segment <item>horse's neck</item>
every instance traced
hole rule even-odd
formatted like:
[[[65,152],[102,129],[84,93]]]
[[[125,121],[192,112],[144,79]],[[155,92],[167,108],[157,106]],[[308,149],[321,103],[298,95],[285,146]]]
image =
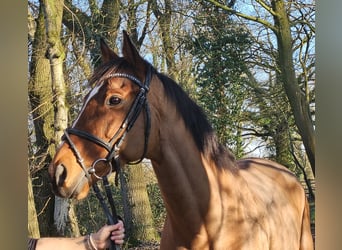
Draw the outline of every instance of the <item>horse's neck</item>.
[[[202,228],[205,221],[210,219],[210,215],[207,211],[217,211],[211,206],[218,206],[221,198],[220,191],[222,187],[222,176],[226,177],[224,186],[229,184],[235,185],[229,180],[230,172],[218,173],[219,170],[208,162],[199,151],[189,133],[185,128],[181,121],[172,128],[165,126],[165,131],[161,127],[160,136],[160,156],[158,161],[152,161],[155,171],[163,196],[168,215],[173,224],[173,228],[181,228],[195,231],[200,229],[207,230]],[[224,187],[229,189],[229,186]]]

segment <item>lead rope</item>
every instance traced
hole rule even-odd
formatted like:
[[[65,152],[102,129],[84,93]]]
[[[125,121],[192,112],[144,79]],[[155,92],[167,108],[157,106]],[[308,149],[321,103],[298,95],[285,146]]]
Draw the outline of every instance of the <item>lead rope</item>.
[[[102,177],[103,183],[103,185],[105,189],[107,198],[112,212],[111,212],[106,204],[105,200],[101,193],[99,188],[96,182],[92,185],[94,192],[100,203],[107,218],[108,222],[108,224],[113,225],[118,223],[118,218],[113,198],[111,193],[110,186],[107,176],[107,175]],[[78,151],[76,147],[69,136],[67,132],[64,133],[64,138],[66,138],[77,159],[77,160],[84,171],[84,172],[86,176],[90,181],[91,178],[89,174],[84,165],[84,162]],[[115,244],[111,239],[110,241],[110,250],[120,250],[120,246]]]
[[[108,201],[109,204],[111,209],[111,213],[106,203],[104,198],[101,193],[97,183],[93,183],[93,188],[94,192],[100,203],[107,218],[108,222],[108,224],[113,225],[118,223],[118,218],[114,203],[114,202],[110,188],[110,184],[109,184],[107,176],[103,176],[105,177],[102,177],[103,183]],[[120,246],[116,244],[111,240],[110,241],[110,250],[120,250]]]

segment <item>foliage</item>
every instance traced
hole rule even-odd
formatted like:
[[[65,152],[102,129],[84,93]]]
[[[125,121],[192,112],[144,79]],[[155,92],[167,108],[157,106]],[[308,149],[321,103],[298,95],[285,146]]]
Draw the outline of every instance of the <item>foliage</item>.
[[[196,85],[197,87],[196,95],[199,102],[205,110],[213,124],[222,143],[231,147],[237,157],[242,157],[244,154],[244,144],[241,139],[241,133],[242,113],[245,108],[245,101],[248,97],[249,93],[245,83],[247,79],[244,73],[248,49],[251,43],[251,39],[245,29],[232,21],[227,14],[216,8],[203,6],[202,15],[196,16],[194,26],[196,27],[195,32],[189,42],[189,46],[196,62],[193,72],[197,77]]]
[[[157,231],[161,232],[165,219],[166,215],[166,211],[162,198],[161,194],[160,189],[157,183],[150,183],[147,187],[147,191],[150,198],[151,208],[152,208],[154,224]]]

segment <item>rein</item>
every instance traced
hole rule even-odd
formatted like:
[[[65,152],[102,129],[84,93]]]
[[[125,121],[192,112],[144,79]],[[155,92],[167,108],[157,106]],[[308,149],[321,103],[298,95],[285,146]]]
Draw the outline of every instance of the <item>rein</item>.
[[[139,160],[127,163],[130,164],[138,164],[144,159],[146,155],[151,126],[150,111],[147,99],[147,95],[152,75],[152,67],[149,63],[144,85],[140,80],[133,76],[125,73],[115,73],[109,74],[107,78],[102,81],[104,81],[110,78],[127,78],[136,84],[140,89],[130,109],[118,130],[111,139],[107,142],[92,134],[75,128],[67,128],[64,133],[62,140],[67,141],[72,149],[79,164],[80,165],[89,181],[91,181],[91,174],[97,179],[102,181],[110,208],[110,211],[105,201],[96,182],[92,186],[95,193],[103,209],[108,221],[108,223],[112,225],[118,223],[118,217],[116,211],[115,206],[107,176],[113,172],[113,163],[114,165],[114,170],[116,173],[115,180],[116,186],[118,183],[118,173],[120,169],[119,153],[121,145],[124,141],[127,134],[133,126],[143,108],[145,112],[144,150]],[[106,157],[95,160],[89,168],[85,166],[83,158],[70,138],[70,134],[77,136],[90,141],[106,149],[108,153]],[[103,176],[96,175],[96,165],[101,162],[105,163],[109,168],[108,173]],[[111,241],[110,249],[121,249]]]

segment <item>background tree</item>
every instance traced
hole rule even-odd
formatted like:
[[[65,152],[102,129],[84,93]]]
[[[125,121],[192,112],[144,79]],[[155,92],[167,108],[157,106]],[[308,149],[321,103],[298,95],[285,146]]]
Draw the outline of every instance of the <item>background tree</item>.
[[[134,245],[144,243],[144,244],[148,243],[159,242],[160,239],[154,226],[152,215],[152,211],[146,187],[146,183],[145,174],[142,163],[137,165],[127,166],[124,172],[120,173],[120,180],[122,184],[121,193],[123,199],[124,213],[126,223],[125,224],[125,229],[128,233],[130,242]]]
[[[195,17],[195,32],[190,39],[191,41],[192,52],[195,62],[194,74],[198,77],[196,82],[197,88],[197,98],[208,114],[217,132],[219,138],[222,143],[230,147],[238,158],[244,155],[244,148],[246,145],[242,142],[241,127],[243,117],[242,114],[245,108],[244,100],[248,99],[249,91],[244,87],[247,79],[243,74],[244,73],[246,57],[248,56],[247,51],[251,43],[248,32],[232,21],[221,9],[203,4],[201,13]]]
[[[29,151],[30,155],[29,160],[30,169],[29,173],[32,178],[32,185],[36,208],[38,213],[39,227],[41,234],[52,235],[56,235],[53,218],[54,210],[53,196],[49,184],[49,179],[47,173],[47,167],[51,159],[51,155],[54,149],[54,135],[53,128],[54,116],[52,102],[50,64],[48,59],[45,56],[47,48],[45,22],[42,4],[36,7],[32,4],[30,6],[31,19],[29,45],[30,49],[29,72],[30,76],[28,84],[28,92],[30,108],[29,139]]]
[[[28,170],[28,237],[35,238],[39,238],[40,236],[39,226],[36,209],[34,199],[32,185],[31,176],[30,178],[29,168]]]
[[[171,0],[164,0],[163,2],[159,2],[154,0],[152,2],[152,10],[157,20],[158,25],[159,29],[159,35],[161,39],[162,49],[163,50],[166,63],[166,70],[169,74],[173,78],[178,81],[175,66],[175,50],[174,45],[171,38],[172,15]]]
[[[85,48],[89,51],[90,58],[93,66],[97,66],[100,62],[99,38],[101,37],[106,39],[109,46],[115,48],[116,46],[116,41],[121,19],[120,12],[121,6],[121,2],[117,0],[104,0],[101,5],[97,2],[92,0],[79,2],[75,4],[70,0],[66,0],[65,5],[66,9],[63,14],[63,24],[68,28],[72,35],[72,38],[78,40],[76,46],[83,46],[83,53],[86,53]]]
[[[313,32],[314,28],[312,22],[313,15],[304,16],[308,18],[301,21],[295,20],[291,20],[289,12],[291,9],[291,3],[284,0],[272,0],[268,2],[261,0],[255,2],[260,5],[255,15],[251,15],[236,10],[228,4],[227,5],[215,0],[204,0],[220,8],[228,13],[255,23],[259,24],[272,31],[277,41],[277,54],[274,65],[275,65],[285,92],[292,110],[296,125],[301,136],[311,167],[313,174],[315,173],[315,144],[314,127],[311,113],[309,97],[304,94],[308,93],[309,89],[304,91],[298,83],[293,57],[293,43],[294,39],[292,36],[291,28],[299,23],[301,25],[308,26]],[[302,2],[301,8],[308,3]],[[267,14],[263,16],[258,14],[267,12]],[[271,16],[273,20],[268,19]]]
[[[244,136],[254,136],[259,137],[267,144],[266,149],[269,153],[269,158],[270,158],[286,166],[293,171],[296,172],[296,164],[291,153],[291,139],[295,129],[295,124],[291,115],[290,106],[286,105],[287,101],[284,93],[280,87],[281,86],[271,74],[266,82],[258,83],[251,74],[247,72],[249,80],[247,85],[250,90],[251,97],[250,100],[249,105],[259,111],[248,110],[245,114],[246,121],[243,130],[245,131]]]

